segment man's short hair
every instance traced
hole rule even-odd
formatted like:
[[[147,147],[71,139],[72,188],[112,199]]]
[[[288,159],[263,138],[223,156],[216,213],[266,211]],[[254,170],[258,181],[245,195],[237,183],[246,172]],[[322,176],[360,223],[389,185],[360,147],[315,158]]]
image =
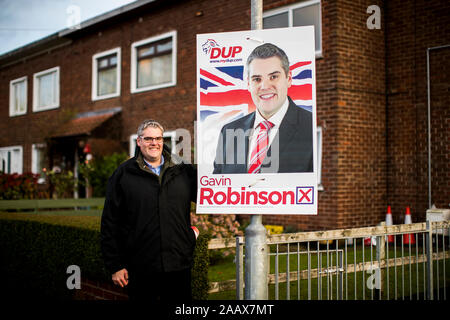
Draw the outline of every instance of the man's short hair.
[[[285,72],[286,76],[289,74],[289,66],[290,68],[289,60],[285,52],[280,48],[270,43],[266,43],[257,47],[252,51],[247,60],[246,65],[249,73],[249,66],[251,62],[255,59],[267,59],[275,56],[279,58],[281,62],[282,67]]]
[[[138,128],[137,133],[138,137],[141,137],[143,133],[144,130],[149,127],[159,128],[162,132],[163,133],[164,133],[164,129],[162,125],[156,121],[151,119],[147,119],[142,122]]]

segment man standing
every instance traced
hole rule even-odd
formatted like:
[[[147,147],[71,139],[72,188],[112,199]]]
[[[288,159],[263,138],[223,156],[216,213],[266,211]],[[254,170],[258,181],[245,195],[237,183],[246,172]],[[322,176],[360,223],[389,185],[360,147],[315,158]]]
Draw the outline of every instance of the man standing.
[[[313,172],[313,142],[312,113],[296,106],[287,93],[292,83],[292,77],[287,56],[283,50],[273,44],[267,43],[255,48],[247,59],[248,87],[257,110],[250,114],[225,125],[222,129],[219,137],[213,174],[237,173]]]
[[[107,269],[111,272],[113,282],[122,287],[127,286],[130,299],[151,301],[162,300],[191,300],[191,268],[197,233],[190,226],[190,211],[191,201],[196,201],[196,172],[192,165],[184,163],[171,153],[163,143],[163,127],[155,120],[146,120],[138,127],[136,155],[119,166],[108,181],[105,204],[101,222],[101,248]]]

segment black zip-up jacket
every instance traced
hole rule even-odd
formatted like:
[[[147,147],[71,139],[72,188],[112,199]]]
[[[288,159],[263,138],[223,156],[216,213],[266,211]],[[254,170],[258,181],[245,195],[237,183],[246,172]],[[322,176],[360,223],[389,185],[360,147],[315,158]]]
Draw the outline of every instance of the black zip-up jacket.
[[[171,155],[165,145],[163,151],[164,163],[159,176],[153,173],[145,164],[140,150],[136,147],[136,155],[119,166],[108,180],[105,203],[101,223],[101,248],[106,267],[112,274],[124,268],[128,270],[168,272],[177,271],[191,267],[195,245],[195,232],[191,229],[190,218],[190,211],[191,201],[196,201],[197,184],[195,168],[191,165],[183,163],[178,157]]]

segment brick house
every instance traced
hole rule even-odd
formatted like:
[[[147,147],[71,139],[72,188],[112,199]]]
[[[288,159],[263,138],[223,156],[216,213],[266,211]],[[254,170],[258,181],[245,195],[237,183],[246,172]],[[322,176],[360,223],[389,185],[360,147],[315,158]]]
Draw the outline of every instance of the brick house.
[[[449,91],[450,57],[450,5],[447,1],[315,0],[264,0],[264,24],[266,28],[315,24],[316,28],[317,120],[321,147],[319,151],[321,178],[319,196],[319,214],[315,216],[264,216],[264,223],[290,225],[302,230],[312,230],[375,225],[384,219],[387,205],[391,205],[395,223],[402,223],[406,205],[411,207],[413,222],[425,220],[425,211],[431,204],[447,209],[450,202],[449,184],[450,96]],[[74,170],[78,159],[90,153],[96,156],[119,150],[133,153],[136,127],[145,117],[159,119],[167,130],[165,141],[173,145],[177,139],[174,129],[186,127],[193,135],[196,116],[196,94],[195,35],[199,33],[250,30],[250,0],[199,0],[179,1],[142,0],[83,22],[80,29],[67,29],[0,56],[0,170],[7,172],[39,172],[44,168],[58,167]],[[428,152],[428,118],[430,122],[430,156]],[[371,27],[379,16],[381,27]],[[367,10],[375,4],[375,11]]]

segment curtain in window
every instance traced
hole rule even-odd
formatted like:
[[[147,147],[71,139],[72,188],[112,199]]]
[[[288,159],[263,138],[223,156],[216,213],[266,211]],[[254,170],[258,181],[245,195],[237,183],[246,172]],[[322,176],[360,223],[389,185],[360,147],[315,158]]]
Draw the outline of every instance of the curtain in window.
[[[25,86],[25,82],[24,81],[14,84],[14,112],[18,112],[17,113],[26,111],[25,110],[26,95]]]
[[[38,78],[38,83],[39,81],[38,88],[39,86],[38,101],[38,106],[42,107],[45,106],[49,106],[55,104],[56,81],[55,77],[55,73],[51,73],[49,74],[43,75]]]
[[[166,83],[172,81],[172,53],[169,54],[145,59],[138,60],[137,87],[140,88],[155,85]]]
[[[293,26],[303,26],[314,25],[315,29],[315,46],[316,50],[320,50],[320,5],[318,4],[317,4],[293,10]]]
[[[109,68],[111,69],[100,70],[98,73],[97,95],[99,96],[116,93],[117,83],[117,68]]]

